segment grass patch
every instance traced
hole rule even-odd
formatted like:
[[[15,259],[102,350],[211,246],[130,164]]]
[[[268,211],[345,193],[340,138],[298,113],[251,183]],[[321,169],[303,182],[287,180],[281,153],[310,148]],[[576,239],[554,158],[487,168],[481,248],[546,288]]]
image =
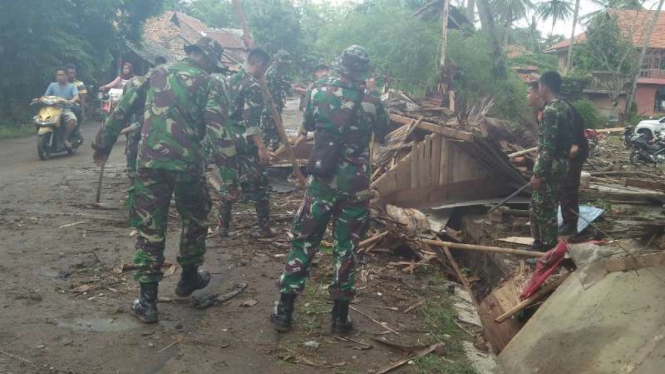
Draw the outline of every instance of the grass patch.
[[[322,328],[320,316],[330,313],[331,308],[328,304],[329,298],[328,292],[321,289],[319,284],[315,282],[308,282],[305,287],[303,294],[296,306],[300,321],[297,323],[302,326],[310,333],[317,329]]]
[[[30,123],[27,123],[22,125],[0,125],[0,139],[10,139],[30,136],[35,134],[36,132],[34,124]]]
[[[429,300],[418,309],[420,315],[423,319],[426,327],[431,333],[436,341],[444,342],[446,347],[446,354],[443,358],[433,354],[420,358],[415,359],[414,363],[418,373],[427,374],[478,374],[464,353],[463,342],[469,338],[467,334],[457,325],[455,318],[457,313],[449,300],[443,298],[439,300]],[[430,280],[436,285],[443,284],[440,278],[436,277]]]
[[[469,362],[465,361],[447,361],[439,357],[430,355],[420,358],[416,358],[414,361],[415,365],[418,369],[418,373],[423,374],[478,374]]]

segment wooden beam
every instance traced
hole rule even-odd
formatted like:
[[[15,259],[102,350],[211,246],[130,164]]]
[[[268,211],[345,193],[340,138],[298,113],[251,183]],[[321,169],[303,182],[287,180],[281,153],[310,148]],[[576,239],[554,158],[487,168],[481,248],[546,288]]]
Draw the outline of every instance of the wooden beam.
[[[623,185],[627,187],[634,187],[646,189],[665,191],[665,183],[654,181],[643,180],[630,178],[624,178]]]
[[[635,256],[622,257],[618,258],[606,259],[604,264],[606,269],[609,273],[613,272],[635,270],[643,268],[660,266],[665,265],[665,253],[659,253]]]
[[[430,122],[425,121],[421,121],[416,124],[416,128],[426,131],[438,134],[446,137],[452,139],[471,142],[474,140],[473,134],[463,131],[457,130],[447,127],[441,126],[437,124]],[[404,125],[412,123],[413,119],[408,117],[401,116],[396,114],[390,114],[390,119],[394,122]]]
[[[527,154],[537,151],[538,147],[533,147],[528,149],[527,149],[509,154],[508,157],[509,158],[513,158]]]
[[[506,320],[516,314],[530,305],[534,302],[542,298],[557,288],[569,277],[572,272],[568,272],[542,288],[534,294],[513,308],[497,318],[495,322],[500,323]]]
[[[455,249],[470,250],[486,252],[499,253],[510,254],[520,256],[536,258],[542,257],[543,253],[531,251],[518,250],[514,249],[487,246],[466,244],[461,243],[447,242],[436,240],[424,239],[420,239],[425,243],[429,245],[444,247],[454,248]]]

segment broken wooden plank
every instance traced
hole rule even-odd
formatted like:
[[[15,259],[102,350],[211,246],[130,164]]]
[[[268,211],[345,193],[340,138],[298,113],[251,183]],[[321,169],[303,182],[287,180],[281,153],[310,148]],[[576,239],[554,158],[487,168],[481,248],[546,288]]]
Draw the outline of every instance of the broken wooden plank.
[[[520,256],[537,258],[542,257],[543,253],[528,251],[505,248],[479,245],[464,244],[462,243],[446,242],[438,240],[421,239],[425,244],[442,247],[447,247],[456,249],[469,250],[479,251],[486,252],[499,253],[510,254]]]
[[[532,245],[533,243],[533,238],[529,237],[523,237],[511,236],[513,237],[508,237],[504,238],[496,239],[498,241],[515,244],[526,245]]]
[[[528,149],[527,149],[512,153],[508,155],[508,158],[513,158],[531,153],[537,151],[538,147],[533,147]]]
[[[437,124],[430,122],[426,121],[422,121],[417,123],[416,127],[422,130],[442,135],[448,138],[453,139],[472,142],[474,138],[473,134],[463,131],[457,130],[447,127],[441,126]],[[413,119],[408,117],[401,116],[396,114],[390,114],[391,121],[404,125],[412,123]]]
[[[419,357],[423,357],[433,352],[444,349],[445,347],[444,343],[437,343],[425,349],[414,354],[410,355],[406,358],[389,365],[383,368],[376,372],[378,374],[385,374],[390,372],[406,364],[414,358]]]
[[[530,305],[534,302],[542,298],[557,288],[573,273],[569,272],[561,276],[552,282],[546,285],[534,294],[513,308],[494,320],[498,323],[500,323],[506,320],[516,314]]]
[[[630,178],[625,178],[622,184],[626,187],[634,187],[646,189],[655,190],[665,191],[665,183],[662,182],[645,180]]]

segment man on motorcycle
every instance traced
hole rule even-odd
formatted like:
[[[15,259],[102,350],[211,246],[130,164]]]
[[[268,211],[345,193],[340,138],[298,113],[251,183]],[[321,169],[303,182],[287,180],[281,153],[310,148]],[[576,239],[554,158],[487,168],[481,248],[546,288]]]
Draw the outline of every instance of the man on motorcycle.
[[[68,82],[74,84],[78,90],[79,96],[79,103],[72,106],[72,110],[77,118],[77,129],[76,127],[77,135],[82,139],[80,132],[80,127],[85,117],[85,100],[88,92],[83,82],[77,79],[77,71],[76,66],[70,63],[70,64],[65,65],[67,72]]]
[[[44,94],[44,96],[56,96],[64,99],[68,101],[68,104],[62,108],[62,117],[65,123],[65,130],[63,140],[63,144],[69,149],[71,149],[69,138],[77,126],[77,119],[71,108],[75,104],[79,101],[79,94],[78,90],[74,84],[68,82],[67,73],[66,68],[62,67],[56,70],[56,82],[51,83]]]

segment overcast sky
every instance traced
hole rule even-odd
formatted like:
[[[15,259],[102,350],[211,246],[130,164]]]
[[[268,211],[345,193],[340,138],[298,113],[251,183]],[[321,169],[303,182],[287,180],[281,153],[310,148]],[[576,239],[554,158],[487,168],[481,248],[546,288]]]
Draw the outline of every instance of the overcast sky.
[[[569,38],[572,31],[572,14],[571,19],[564,21],[557,21],[556,27],[554,33],[565,35],[566,38]],[[602,7],[590,0],[580,0],[580,17],[601,8]],[[549,35],[552,26],[551,19],[545,22],[541,21],[539,24],[539,29],[544,36]],[[314,0],[320,3],[337,4],[359,3],[364,0]],[[645,4],[645,8],[650,9],[655,9],[658,2],[657,0],[646,0]],[[463,0],[451,0],[453,5],[461,5],[467,2]],[[583,30],[584,26],[579,24],[576,28],[576,34],[579,34]],[[521,23],[519,24],[526,27],[527,21]],[[541,0],[531,0],[535,3],[537,3]],[[574,6],[575,0],[570,0]]]

